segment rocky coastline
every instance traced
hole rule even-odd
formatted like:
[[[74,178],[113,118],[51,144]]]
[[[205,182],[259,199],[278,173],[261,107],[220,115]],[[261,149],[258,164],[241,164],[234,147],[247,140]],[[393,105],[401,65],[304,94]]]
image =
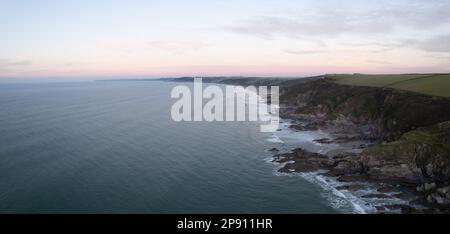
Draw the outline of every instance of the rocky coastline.
[[[276,85],[280,87],[280,118],[291,121],[290,129],[297,131],[325,131],[333,137],[316,139],[316,143],[345,145],[344,149],[323,153],[309,152],[305,149],[298,148],[288,152],[281,152],[275,148],[270,150],[273,154],[273,162],[281,164],[278,173],[306,173],[315,172],[322,176],[346,183],[334,188],[339,191],[358,191],[369,185],[373,185],[377,188],[375,192],[362,196],[366,199],[378,199],[399,198],[404,202],[378,206],[375,213],[450,213],[450,98],[432,96],[380,87],[351,86],[338,84],[332,78],[325,75],[303,79],[249,78],[206,78],[203,82],[247,86],[252,85],[257,86],[262,85],[269,86]],[[194,79],[188,77],[168,81],[188,82]]]
[[[321,144],[347,144],[347,150],[333,151],[322,154],[299,148],[289,152],[274,154],[273,162],[284,165],[277,171],[281,173],[306,173],[319,171],[321,175],[349,183],[335,188],[339,190],[347,190],[352,191],[361,189],[368,184],[375,185],[379,188],[377,192],[363,196],[367,199],[385,199],[393,196],[404,199],[408,202],[377,207],[377,213],[399,212],[404,213],[450,213],[450,101],[446,98],[431,97],[419,94],[388,89],[337,85],[327,77],[292,86],[282,86],[280,117],[293,120],[290,128],[296,131],[307,131],[322,130],[330,133],[333,137],[314,140]]]

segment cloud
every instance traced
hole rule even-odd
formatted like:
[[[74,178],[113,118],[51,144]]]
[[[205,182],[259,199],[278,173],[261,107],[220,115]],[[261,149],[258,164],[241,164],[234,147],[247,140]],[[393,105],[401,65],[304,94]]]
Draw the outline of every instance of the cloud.
[[[368,59],[370,60],[366,60],[366,62],[374,64],[383,65],[388,65],[392,64],[392,63],[385,61],[378,60]]]
[[[376,42],[356,43],[341,43],[341,45],[353,47],[365,47],[370,48],[370,52],[373,53],[382,53],[387,52],[407,46],[403,42],[399,41],[394,41],[392,42]]]
[[[154,41],[150,42],[146,43],[147,48],[164,50],[167,51],[196,51],[204,49],[210,46],[210,44],[202,42],[194,41]]]
[[[26,66],[28,66],[32,64],[31,61],[25,60],[20,60],[4,59],[0,59],[0,67],[6,68],[9,67]]]
[[[137,42],[107,42],[99,43],[99,47],[104,49],[132,53],[138,52],[153,51],[160,51],[174,53],[182,53],[187,52],[198,51],[202,50],[211,46],[210,44],[202,42],[196,41],[188,41],[166,40],[155,40],[157,41]]]
[[[420,39],[400,39],[389,42],[378,42],[356,43],[343,43],[342,45],[354,47],[369,47],[373,48],[374,47],[378,49],[372,50],[372,53],[378,53],[387,52],[395,49],[406,48],[424,51],[429,52],[450,53],[450,34],[440,35],[434,36],[419,40]]]
[[[7,59],[0,59],[0,75],[9,74],[19,72],[32,65],[32,62],[27,60],[23,60]]]
[[[434,59],[440,60],[444,62],[450,62],[450,55],[436,54],[431,54],[427,57]]]
[[[435,36],[427,39],[422,40],[410,39],[403,40],[403,45],[406,46],[414,48],[420,50],[430,52],[443,52],[447,53],[450,52],[450,34],[446,35]]]
[[[257,36],[263,38],[270,39],[277,36],[283,36],[296,39],[307,36],[327,36],[338,35],[345,31],[347,31],[349,26],[345,22],[332,19],[335,18],[328,15],[324,15],[316,21],[305,22],[295,18],[273,17],[268,16],[256,17],[242,21],[239,25],[229,26],[224,28],[235,33]]]
[[[283,52],[291,54],[314,54],[323,53],[326,51],[320,50],[298,50],[284,49]]]
[[[308,11],[299,12],[294,15],[288,16],[259,16],[243,20],[233,25],[223,27],[227,30],[235,33],[256,36],[267,39],[271,39],[279,36],[297,39],[301,37],[326,36],[339,36],[345,34],[359,35],[363,36],[368,35],[378,35],[391,34],[403,29],[411,29],[423,31],[428,30],[450,24],[450,2],[446,1],[404,1],[392,3],[382,1],[383,4],[366,4],[363,6],[358,6],[359,1],[328,1],[317,5],[308,7]]]

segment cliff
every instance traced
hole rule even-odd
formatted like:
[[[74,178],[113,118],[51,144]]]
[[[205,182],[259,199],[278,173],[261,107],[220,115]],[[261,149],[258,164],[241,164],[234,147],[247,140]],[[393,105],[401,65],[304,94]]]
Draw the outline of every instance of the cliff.
[[[307,120],[316,125],[335,124],[353,124],[361,129],[361,137],[370,140],[380,142],[397,140],[402,134],[420,127],[433,125],[445,121],[450,120],[450,103],[449,99],[440,97],[434,97],[410,92],[372,87],[352,86],[341,85],[333,82],[331,79],[325,78],[291,86],[282,86],[281,96],[280,99],[286,108],[281,112],[284,117],[294,119]]]
[[[368,176],[372,178],[389,179],[394,179],[414,182],[418,184],[429,182],[446,183],[450,178],[450,120],[433,126],[421,128],[416,130],[405,133],[399,140],[385,144],[378,145],[365,150],[361,155],[361,162]]]
[[[327,176],[337,176],[340,181],[367,181],[412,187],[422,195],[421,203],[430,206],[439,206],[432,212],[448,212],[450,204],[450,104],[449,98],[430,96],[411,92],[385,88],[341,85],[336,83],[331,79],[325,78],[297,85],[283,86],[280,99],[283,104],[282,116],[306,123],[301,126],[294,126],[295,129],[306,130],[336,127],[347,130],[351,129],[357,133],[358,138],[373,141],[374,145],[363,150],[362,154],[344,154],[336,156],[318,157],[298,149],[286,154],[276,156],[274,161],[283,162],[287,160],[292,161],[279,170],[285,172],[303,172],[319,169],[328,170]]]

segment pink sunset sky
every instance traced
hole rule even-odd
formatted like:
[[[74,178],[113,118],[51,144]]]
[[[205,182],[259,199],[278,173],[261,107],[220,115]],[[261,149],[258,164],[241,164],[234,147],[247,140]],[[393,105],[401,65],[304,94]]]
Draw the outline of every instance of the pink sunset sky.
[[[201,0],[136,1],[69,0],[65,1],[47,0],[0,0],[0,79],[48,78],[137,77],[212,76],[304,76],[331,73],[450,73],[450,1],[429,1],[409,0],[389,1],[309,1],[289,0],[273,1],[259,0],[237,1]]]

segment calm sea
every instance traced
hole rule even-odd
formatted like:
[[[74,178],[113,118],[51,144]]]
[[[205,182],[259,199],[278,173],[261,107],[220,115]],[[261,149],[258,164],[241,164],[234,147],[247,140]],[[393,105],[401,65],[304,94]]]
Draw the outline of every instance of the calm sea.
[[[78,83],[6,84],[0,84],[0,213],[325,213],[348,212],[345,207],[338,210],[334,208],[320,187],[297,176],[280,176],[275,173],[276,166],[267,162],[271,155],[267,150],[275,147],[288,149],[294,146],[273,139],[273,134],[259,132],[259,124],[254,122],[218,122],[176,123],[171,120],[170,109],[175,100],[170,99],[170,91],[177,83],[161,82],[82,82]]]

